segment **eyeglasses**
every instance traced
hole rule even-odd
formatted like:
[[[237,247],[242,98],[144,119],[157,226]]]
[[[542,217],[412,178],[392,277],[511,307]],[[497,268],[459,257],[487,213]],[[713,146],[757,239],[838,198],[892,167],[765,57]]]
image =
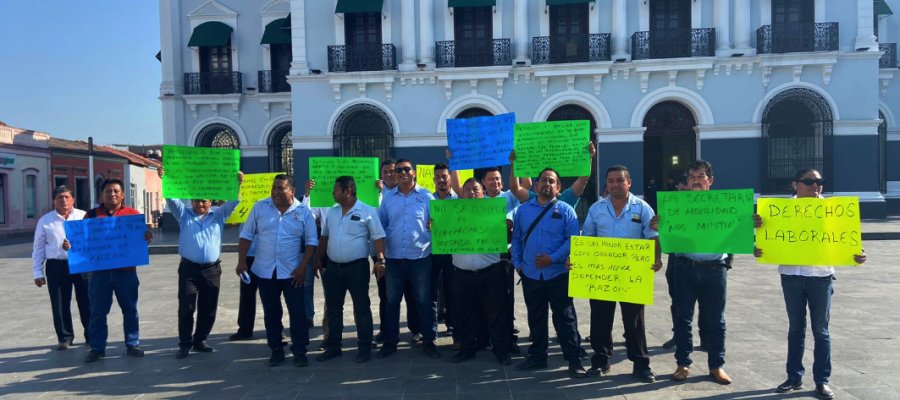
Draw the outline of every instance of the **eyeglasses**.
[[[394,172],[399,174],[402,173],[408,173],[413,170],[412,169],[411,167],[396,167],[394,170]]]
[[[824,185],[825,181],[824,179],[815,179],[808,178],[804,179],[796,180],[796,182],[798,182],[808,186],[813,186],[811,185],[815,184],[821,187]]]

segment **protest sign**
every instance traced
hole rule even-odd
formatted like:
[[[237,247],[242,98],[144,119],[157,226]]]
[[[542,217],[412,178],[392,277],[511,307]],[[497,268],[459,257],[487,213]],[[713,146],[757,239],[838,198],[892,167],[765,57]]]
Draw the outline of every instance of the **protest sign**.
[[[506,199],[502,198],[484,198],[482,199],[431,200],[430,205],[432,250],[432,254],[480,254],[505,253],[507,248]]]
[[[237,224],[246,222],[247,217],[254,204],[258,201],[271,196],[271,193],[274,177],[281,173],[260,173],[258,174],[245,174],[243,181],[240,187],[240,202],[233,212],[225,222],[229,224]]]
[[[240,154],[239,150],[167,145],[163,147],[163,166],[166,174],[162,177],[163,193],[164,198],[177,199],[237,200],[239,196],[239,185],[238,176],[240,161]]]
[[[516,177],[537,177],[544,168],[553,167],[561,177],[570,177],[591,176],[591,156],[588,148],[590,139],[590,122],[586,120],[575,120],[573,121],[558,121],[531,123],[520,123],[515,125],[515,146],[516,158],[514,167]]]
[[[75,221],[65,221],[64,226],[65,234],[72,247],[67,252],[70,274],[144,265],[149,264],[148,245],[144,236],[147,229],[143,214],[126,216],[99,218],[92,218]]]
[[[340,176],[353,176],[357,189],[357,199],[372,207],[378,207],[379,203],[378,197],[379,193],[376,183],[379,178],[379,162],[378,158],[358,157],[309,157],[309,164],[310,178],[316,182],[316,187],[310,192],[310,207],[330,207],[335,204],[332,193],[334,188],[336,178]]]
[[[433,193],[434,193],[436,189],[434,183],[434,165],[422,164],[416,164],[416,180],[417,184]],[[463,170],[457,171],[459,176],[459,184],[461,187],[466,180],[474,176],[474,171],[470,169],[468,170]]]
[[[662,253],[718,253],[753,254],[753,204],[754,196],[752,188],[734,190],[686,191],[658,192],[659,230]]]
[[[653,304],[654,272],[651,268],[655,261],[655,244],[653,240],[598,237],[571,236],[570,260],[572,267],[569,276],[568,296],[576,298],[616,301],[648,305]]]
[[[508,113],[495,116],[491,116],[446,120],[448,147],[452,154],[449,165],[452,170],[480,168],[508,165],[510,152],[513,148],[513,127],[515,123],[515,113]]]
[[[846,197],[785,199],[781,198],[759,198],[757,212],[764,222],[756,233],[756,246],[762,250],[762,257],[757,259],[758,263],[815,266],[850,266],[857,265],[852,256],[862,253],[861,229],[858,197]]]

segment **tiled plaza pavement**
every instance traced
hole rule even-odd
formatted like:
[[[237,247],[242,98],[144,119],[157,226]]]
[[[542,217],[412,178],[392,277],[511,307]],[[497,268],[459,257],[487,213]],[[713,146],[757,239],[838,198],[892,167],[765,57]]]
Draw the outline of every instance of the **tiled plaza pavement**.
[[[56,351],[47,291],[32,284],[30,260],[7,246],[1,247],[3,279],[0,283],[0,298],[5,300],[0,312],[0,396],[7,398],[80,398],[84,397],[236,399],[240,398],[457,399],[587,399],[591,398],[666,399],[693,398],[752,399],[811,398],[811,334],[807,338],[805,391],[788,395],[776,394],[772,388],[783,380],[787,322],[776,267],[757,265],[749,256],[740,256],[729,276],[727,358],[726,369],[736,382],[723,387],[706,378],[706,355],[695,351],[693,374],[686,383],[675,383],[669,379],[675,367],[672,351],[659,347],[670,335],[669,300],[662,272],[656,277],[656,304],[647,308],[648,338],[658,383],[639,384],[629,376],[631,365],[623,356],[624,348],[619,344],[610,377],[569,380],[557,344],[551,347],[550,369],[536,372],[519,372],[510,367],[500,368],[487,351],[465,364],[450,364],[450,339],[440,338],[443,359],[430,360],[418,349],[403,348],[392,357],[361,365],[353,362],[355,356],[352,327],[345,334],[345,347],[350,349],[342,358],[322,363],[312,360],[319,351],[311,351],[311,366],[297,369],[289,362],[277,368],[267,367],[261,310],[257,315],[256,341],[228,343],[227,336],[236,330],[238,279],[231,274],[237,255],[224,253],[225,270],[217,324],[210,342],[218,350],[211,354],[193,354],[185,360],[176,360],[176,255],[153,255],[149,267],[141,268],[140,315],[145,359],[123,357],[120,313],[115,305],[110,316],[111,345],[104,360],[87,366],[81,362],[86,351],[77,328],[79,346],[67,351]],[[832,312],[833,386],[839,399],[900,399],[900,281],[895,264],[900,257],[900,241],[872,241],[865,244],[871,261],[862,268],[843,268],[838,271]],[[322,287],[316,282],[317,327],[313,328],[311,350],[317,349],[321,340]],[[581,335],[588,336],[588,302],[577,300]],[[517,291],[516,324],[527,338],[525,306]],[[617,321],[614,338],[621,342],[622,328]],[[373,285],[372,298],[377,300]]]

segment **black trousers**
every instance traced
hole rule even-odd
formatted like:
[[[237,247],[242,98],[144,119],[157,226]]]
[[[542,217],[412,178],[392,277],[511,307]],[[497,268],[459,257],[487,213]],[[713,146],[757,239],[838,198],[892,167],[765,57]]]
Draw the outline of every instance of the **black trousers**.
[[[258,286],[258,277],[250,271],[253,265],[254,257],[248,255],[246,262],[248,269],[247,273],[250,277],[250,283],[247,284],[242,281],[240,282],[238,322],[238,334],[244,336],[249,336],[253,334],[256,314],[256,302]]]
[[[552,314],[552,321],[565,359],[569,362],[579,360],[580,354],[574,303],[572,298],[568,296],[568,274],[564,273],[549,280],[534,280],[527,277],[522,278],[524,295],[528,316],[528,323],[532,341],[532,345],[529,349],[529,358],[546,360],[548,354],[549,339],[548,332],[548,304]]]
[[[353,304],[353,311],[357,327],[358,343],[358,348],[369,348],[372,342],[373,334],[373,322],[368,291],[370,278],[368,257],[341,264],[329,261],[325,270],[321,275],[325,298],[325,312],[328,325],[328,333],[325,339],[325,347],[339,350],[341,346],[343,327],[343,312],[346,293],[349,291]]]
[[[609,365],[609,360],[612,356],[613,352],[612,330],[615,313],[616,302],[597,300],[590,300],[591,314],[590,336],[592,349],[595,353],[592,358],[592,365],[596,367],[605,367]],[[651,368],[645,332],[644,305],[620,302],[628,359],[633,362],[633,369],[637,371]]]
[[[221,268],[220,261],[208,264],[197,264],[182,257],[178,270],[178,317],[179,345],[183,349],[207,340],[215,322],[220,288]],[[197,315],[196,328],[192,336],[195,310]]]
[[[478,271],[472,271],[456,268],[453,274],[454,288],[458,296],[457,329],[459,333],[461,353],[474,353],[481,347],[478,342],[482,334],[478,329],[480,316],[484,314],[493,353],[499,358],[505,358],[510,347],[509,326],[512,320],[507,313],[506,300],[506,277],[505,262],[501,261]]]
[[[407,319],[407,326],[410,332],[414,334],[421,334],[419,319],[411,286],[408,282],[404,290],[404,301],[406,305]],[[379,329],[381,330],[385,325],[385,313],[387,301],[386,276],[380,280],[376,279],[379,301]]]
[[[80,318],[84,331],[86,344],[89,338],[88,327],[90,319],[90,305],[88,295],[88,280],[81,274],[70,274],[67,260],[47,259],[46,264],[46,280],[51,303],[54,327],[59,342],[72,342],[74,338],[74,331],[71,310],[72,293],[74,288]]]
[[[263,305],[264,317],[267,339],[267,344],[272,352],[283,351],[282,338],[284,327],[282,321],[283,313],[282,296],[288,311],[290,326],[291,345],[290,350],[295,355],[306,355],[309,337],[305,307],[304,287],[295,287],[292,283],[292,278],[282,279],[277,279],[277,268],[273,273],[271,279],[259,278],[258,282],[260,299]],[[306,273],[313,273],[311,270]]]
[[[452,255],[432,255],[432,296],[433,300],[437,305],[438,315],[444,315],[444,323],[447,328],[455,328],[457,319],[456,312],[456,303],[453,273],[456,268],[452,263]]]

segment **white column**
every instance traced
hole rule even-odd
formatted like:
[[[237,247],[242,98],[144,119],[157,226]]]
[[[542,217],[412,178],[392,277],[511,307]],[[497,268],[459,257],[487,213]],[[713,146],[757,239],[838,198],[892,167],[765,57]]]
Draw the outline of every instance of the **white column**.
[[[310,71],[307,59],[306,48],[305,13],[305,0],[291,0],[291,21],[292,55],[292,59],[290,71],[290,75],[309,75]]]
[[[721,57],[727,57],[731,56],[730,18],[730,0],[716,0],[714,10],[715,18],[716,40],[716,56]]]
[[[183,128],[179,130],[179,127],[184,127],[184,108],[180,96],[183,92],[182,84],[183,80],[182,61],[182,51],[186,43],[181,35],[181,16],[176,0],[161,0],[159,4],[160,26],[160,44],[162,75],[162,80],[160,86],[160,98],[162,105],[162,115],[163,143],[185,145],[187,138]],[[90,176],[91,182],[94,176]]]
[[[398,71],[412,71],[416,70],[416,50],[415,13],[415,0],[401,0],[401,27],[402,35],[400,52],[402,56],[401,63],[398,67]]]
[[[859,51],[863,50],[875,52],[879,51],[877,40],[874,34],[874,8],[873,1],[869,0],[857,0],[857,34],[855,42],[855,49]]]
[[[434,4],[433,0],[420,0],[419,5],[420,43],[419,54],[421,64],[426,64],[427,68],[431,69],[435,67],[434,48],[435,44],[434,37]]]
[[[746,56],[755,54],[755,50],[751,46],[751,40],[752,30],[750,24],[750,15],[751,11],[750,0],[735,0],[734,35],[734,53]]]
[[[514,5],[514,36],[513,40],[515,48],[514,63],[524,62],[527,66],[530,62],[528,55],[528,44],[529,42],[527,24],[528,26],[528,0],[515,0]]]
[[[627,31],[627,9],[626,0],[613,0],[612,7],[612,31],[611,35],[612,47],[612,60],[629,59],[630,57],[627,51],[627,42],[628,38]]]

